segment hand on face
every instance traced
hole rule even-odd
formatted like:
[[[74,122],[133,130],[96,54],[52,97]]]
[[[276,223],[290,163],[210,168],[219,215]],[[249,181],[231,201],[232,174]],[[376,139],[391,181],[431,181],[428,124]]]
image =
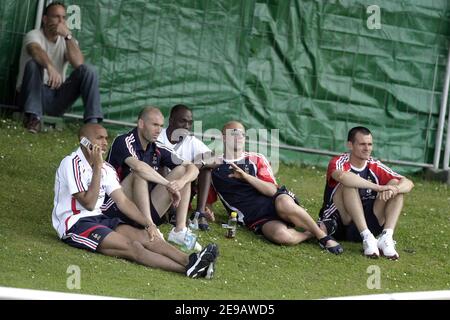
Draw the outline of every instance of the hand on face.
[[[95,167],[101,167],[103,163],[103,153],[102,149],[99,145],[95,144],[92,147],[92,149],[88,148],[86,149],[88,153],[91,160],[92,160],[94,168]]]

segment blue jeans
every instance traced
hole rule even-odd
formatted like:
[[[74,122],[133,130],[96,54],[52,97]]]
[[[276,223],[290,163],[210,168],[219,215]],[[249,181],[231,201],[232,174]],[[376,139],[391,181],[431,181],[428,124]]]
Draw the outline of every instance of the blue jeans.
[[[58,89],[52,89],[43,82],[43,68],[36,61],[32,59],[26,65],[19,97],[19,103],[25,113],[31,113],[40,117],[44,114],[55,116],[61,116],[68,109],[72,106],[79,96],[81,96],[85,107],[84,116],[85,123],[91,119],[95,118],[101,121],[103,117],[100,101],[98,78],[97,72],[92,66],[83,64],[73,71],[70,75]]]

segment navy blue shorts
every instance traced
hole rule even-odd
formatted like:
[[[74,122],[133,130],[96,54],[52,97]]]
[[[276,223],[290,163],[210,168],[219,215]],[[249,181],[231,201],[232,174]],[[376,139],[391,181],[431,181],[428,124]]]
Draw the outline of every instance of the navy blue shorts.
[[[281,186],[277,191],[273,197],[270,206],[265,210],[260,210],[261,214],[257,218],[252,221],[246,221],[246,226],[256,234],[262,234],[262,226],[266,223],[270,221],[276,220],[281,221],[285,223],[291,227],[295,227],[295,226],[281,219],[278,215],[276,211],[275,205],[275,201],[278,196],[285,194],[292,198],[297,205],[300,205],[295,194],[288,190],[285,186]]]
[[[348,226],[344,226],[339,215],[338,211],[336,211],[334,216],[332,217],[337,219],[338,226],[336,231],[332,236],[337,240],[345,240],[355,242],[362,242],[362,239],[356,226],[352,221]],[[378,220],[373,211],[373,204],[370,204],[363,207],[364,211],[365,220],[369,230],[371,231],[374,236],[378,236],[383,230],[384,226],[379,224]]]
[[[144,227],[135,221],[131,219],[121,212],[115,203],[110,199],[106,202],[105,202],[101,209],[103,214],[109,217],[114,218],[119,218],[127,224],[137,228],[143,229]],[[157,212],[152,203],[151,202],[150,209],[151,215],[153,222],[158,226],[167,221],[159,216],[158,212]]]
[[[96,215],[98,216],[87,217],[79,219],[67,232],[62,241],[74,247],[84,249],[95,252],[98,246],[108,234],[115,230],[119,224],[125,223],[119,218],[111,218],[104,215]]]

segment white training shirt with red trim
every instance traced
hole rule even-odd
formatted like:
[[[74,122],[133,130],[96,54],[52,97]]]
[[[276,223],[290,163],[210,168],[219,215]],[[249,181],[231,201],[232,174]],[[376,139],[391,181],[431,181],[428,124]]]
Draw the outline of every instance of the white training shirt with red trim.
[[[112,192],[121,187],[115,169],[109,164],[104,161],[101,172],[100,188],[99,195],[94,210],[90,211],[84,208],[73,196],[73,194],[87,191],[92,179],[93,172],[80,147],[76,151],[62,160],[55,176],[54,199],[54,206],[52,214],[52,221],[54,229],[57,231],[60,238],[64,237],[67,231],[81,218],[103,214],[100,208],[104,202],[105,194],[110,195]]]

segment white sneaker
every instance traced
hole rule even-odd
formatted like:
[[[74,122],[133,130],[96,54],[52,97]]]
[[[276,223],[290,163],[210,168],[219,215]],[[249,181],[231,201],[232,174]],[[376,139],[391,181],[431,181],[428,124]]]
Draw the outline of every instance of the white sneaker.
[[[374,258],[378,258],[379,256],[379,252],[377,244],[377,239],[372,235],[366,238],[368,239],[363,240],[363,244],[364,254],[366,257]]]
[[[189,241],[188,237],[190,236],[194,236],[196,239],[196,235],[192,234],[191,230],[189,230],[186,226],[184,229],[178,232],[175,231],[174,227],[170,232],[168,237],[168,241],[172,242],[179,245],[189,247]],[[193,250],[199,252],[202,250],[202,246],[197,242],[199,241],[195,241],[195,244]],[[186,236],[187,234],[188,236],[187,238]]]
[[[393,240],[392,235],[388,235],[383,232],[379,238],[377,242],[377,246],[380,251],[381,254],[391,260],[396,260],[400,257],[396,250],[395,247],[396,242]]]

